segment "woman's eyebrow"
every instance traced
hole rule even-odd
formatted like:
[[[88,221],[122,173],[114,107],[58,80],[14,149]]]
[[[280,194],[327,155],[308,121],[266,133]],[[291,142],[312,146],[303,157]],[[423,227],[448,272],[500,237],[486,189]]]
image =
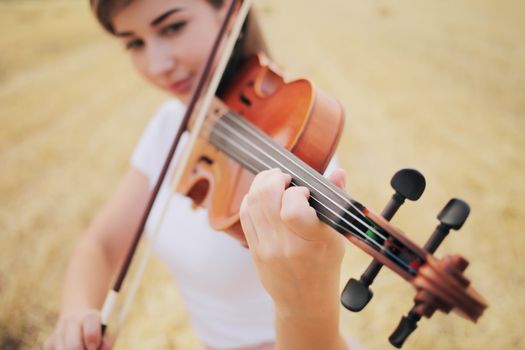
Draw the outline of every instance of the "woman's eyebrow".
[[[156,18],[151,22],[151,26],[155,26],[159,24],[167,18],[167,17],[176,12],[178,12],[182,10],[182,8],[176,8],[169,10],[162,14]]]
[[[124,32],[115,32],[115,36],[120,37],[130,37],[134,35],[135,34],[131,31],[128,31]]]
[[[158,25],[172,14],[183,10],[183,8],[176,8],[169,10],[154,19],[150,24],[152,26],[156,26]],[[134,35],[135,34],[131,31],[127,31],[123,32],[117,32],[114,34],[118,37],[129,37]]]

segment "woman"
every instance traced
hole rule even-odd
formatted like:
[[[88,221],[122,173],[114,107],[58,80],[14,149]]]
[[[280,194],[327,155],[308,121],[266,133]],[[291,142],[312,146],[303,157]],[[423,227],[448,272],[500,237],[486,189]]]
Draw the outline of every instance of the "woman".
[[[309,190],[299,187],[287,188],[291,178],[276,169],[258,174],[242,204],[241,220],[250,250],[246,249],[226,235],[215,232],[208,227],[204,210],[192,211],[189,199],[179,196],[173,201],[159,235],[155,250],[173,274],[195,331],[207,349],[346,349],[347,345],[339,333],[339,273],[344,251],[344,240],[326,225],[320,223],[307,201]],[[197,76],[208,54],[228,6],[219,0],[90,0],[93,10],[101,24],[126,47],[138,73],[153,85],[169,93],[177,99],[164,104],[150,122],[131,158],[131,165],[112,197],[93,220],[71,258],[64,280],[60,315],[54,332],[46,342],[45,349],[94,349],[110,347],[100,336],[100,308],[108,289],[111,278],[120,264],[144,209],[168,148],[196,84]],[[235,57],[241,58],[265,48],[256,23],[252,17],[247,27],[243,43],[238,45]],[[330,180],[341,187],[344,182],[344,172],[336,170]],[[166,185],[161,191],[157,202],[162,203],[168,192]],[[151,223],[159,214],[159,208],[153,208]]]

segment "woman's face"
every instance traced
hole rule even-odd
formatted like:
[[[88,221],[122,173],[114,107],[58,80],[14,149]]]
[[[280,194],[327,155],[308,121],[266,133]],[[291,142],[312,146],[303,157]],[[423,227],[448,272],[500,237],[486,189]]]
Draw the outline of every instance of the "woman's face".
[[[136,0],[128,6],[117,12],[113,19],[113,23],[116,34],[124,44],[128,51],[135,67],[140,74],[154,85],[173,94],[187,104],[197,83],[198,75],[209,53],[223,18],[226,6],[216,9],[204,0]]]

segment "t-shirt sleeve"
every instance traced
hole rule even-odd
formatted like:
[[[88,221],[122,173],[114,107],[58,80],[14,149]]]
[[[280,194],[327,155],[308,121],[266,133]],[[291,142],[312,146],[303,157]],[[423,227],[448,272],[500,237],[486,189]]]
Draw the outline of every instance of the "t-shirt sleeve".
[[[150,188],[154,187],[177,131],[181,123],[186,108],[179,102],[175,100],[171,100],[162,104],[148,124],[134,150],[130,159],[131,165],[147,176]]]

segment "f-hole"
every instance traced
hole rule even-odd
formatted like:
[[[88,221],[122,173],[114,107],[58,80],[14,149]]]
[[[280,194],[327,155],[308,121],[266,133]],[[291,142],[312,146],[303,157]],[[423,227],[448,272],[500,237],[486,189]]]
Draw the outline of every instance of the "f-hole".
[[[251,105],[252,104],[250,99],[243,94],[241,94],[240,97],[240,101],[247,106],[250,107]]]
[[[213,160],[205,156],[203,156],[198,160],[201,161],[202,161],[208,164],[208,165],[212,165],[213,164]]]
[[[206,179],[200,179],[200,180],[196,182],[190,190],[187,195],[189,197],[193,200],[193,205],[196,206],[201,206],[206,199],[209,191],[209,181]]]

